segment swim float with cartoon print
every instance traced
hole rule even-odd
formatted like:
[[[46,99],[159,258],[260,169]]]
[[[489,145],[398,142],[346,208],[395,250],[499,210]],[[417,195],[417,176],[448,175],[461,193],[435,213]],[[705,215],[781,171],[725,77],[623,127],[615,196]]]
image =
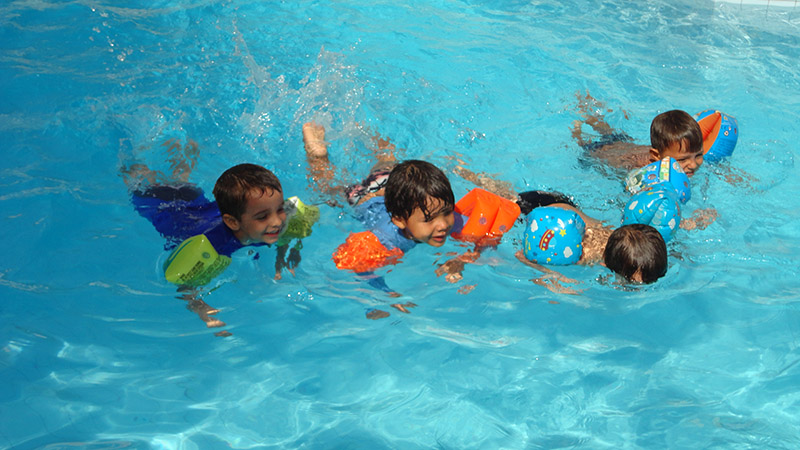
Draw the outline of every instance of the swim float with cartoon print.
[[[670,240],[674,231],[678,228],[681,218],[680,202],[678,194],[669,182],[662,182],[636,194],[630,199],[623,212],[622,226],[636,223],[650,225],[657,229],[667,243]]]
[[[641,168],[631,171],[625,180],[626,188],[631,194],[637,194],[652,188],[652,187],[666,182],[676,193],[680,202],[685,204],[691,197],[691,193],[689,177],[685,174],[676,160],[670,157],[649,164]]]
[[[557,207],[539,207],[531,211],[527,216],[523,242],[524,246],[523,250],[525,257],[529,260],[540,264],[557,265],[565,265],[577,263],[583,252],[582,242],[586,226],[579,214],[573,211]]]

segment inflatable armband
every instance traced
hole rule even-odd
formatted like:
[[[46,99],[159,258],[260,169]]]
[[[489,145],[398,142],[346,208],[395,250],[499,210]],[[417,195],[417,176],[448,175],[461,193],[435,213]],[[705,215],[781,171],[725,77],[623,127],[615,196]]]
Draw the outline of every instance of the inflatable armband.
[[[199,286],[206,284],[225,270],[231,261],[230,257],[219,255],[205,236],[201,234],[187,239],[174,249],[165,262],[163,267],[167,281],[180,285]]]
[[[577,263],[583,252],[582,241],[585,230],[585,223],[578,213],[557,207],[540,207],[531,211],[527,218],[527,224],[524,235],[524,254],[527,259],[542,264],[566,265]]]
[[[285,228],[280,237],[277,244],[279,246],[287,245],[292,239],[301,239],[311,235],[313,224],[319,219],[320,213],[318,207],[311,205],[306,205],[295,196],[287,199],[284,206],[287,214],[287,219],[285,223]]]
[[[461,230],[451,233],[455,239],[477,242],[488,238],[489,240],[498,239],[512,227],[520,212],[520,208],[516,203],[479,188],[474,188],[455,204],[455,213],[465,216],[466,222]]]
[[[344,244],[340,245],[334,253],[332,257],[338,269],[352,270],[358,273],[369,272],[386,265],[397,263],[404,253],[398,248],[388,250],[378,239],[375,234],[369,231],[365,231],[350,235]]]
[[[686,203],[691,198],[691,194],[689,178],[682,170],[679,163],[670,156],[661,160],[649,164],[641,168],[631,171],[626,178],[626,188],[630,193],[635,194],[645,191],[659,184],[666,183],[674,189],[681,203]]]
[[[623,211],[622,226],[635,223],[650,225],[657,229],[667,243],[670,239],[673,232],[679,225],[681,218],[679,199],[672,186],[667,183],[662,183],[652,187],[633,196]]]
[[[716,162],[732,154],[738,140],[738,124],[735,118],[719,111],[713,110],[706,110],[695,115],[695,117],[701,128],[703,139],[703,147],[706,162]]]

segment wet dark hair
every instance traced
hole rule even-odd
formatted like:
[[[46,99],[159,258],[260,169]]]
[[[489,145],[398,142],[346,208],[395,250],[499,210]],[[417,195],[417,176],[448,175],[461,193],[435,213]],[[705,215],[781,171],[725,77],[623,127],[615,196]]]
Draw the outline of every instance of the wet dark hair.
[[[619,227],[609,237],[604,253],[604,262],[609,269],[631,281],[635,273],[639,272],[643,283],[652,283],[667,273],[667,253],[665,241],[659,232],[651,226],[642,224],[631,224]]]
[[[386,208],[390,215],[402,219],[408,219],[417,208],[421,209],[427,220],[440,211],[452,211],[455,203],[451,185],[446,175],[434,165],[424,161],[416,160],[408,160],[395,166],[388,178],[385,188],[385,202]],[[439,200],[444,204],[438,211],[428,211],[428,198]]]
[[[282,193],[282,188],[279,180],[270,170],[258,165],[245,163],[234,166],[226,170],[217,180],[213,192],[219,209],[222,214],[228,214],[239,220],[246,209],[248,198],[253,190],[259,190],[262,194],[268,191],[276,191]]]
[[[683,150],[692,153],[696,153],[702,150],[703,142],[703,138],[701,129],[697,121],[690,115],[684,111],[680,110],[671,110],[658,115],[653,120],[650,128],[651,146],[660,152],[666,149],[673,143],[677,142],[682,144]]]

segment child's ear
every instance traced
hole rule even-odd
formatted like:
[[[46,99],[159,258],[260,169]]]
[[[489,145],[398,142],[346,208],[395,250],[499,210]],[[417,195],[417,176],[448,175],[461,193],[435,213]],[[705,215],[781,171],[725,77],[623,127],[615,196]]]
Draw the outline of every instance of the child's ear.
[[[239,230],[240,228],[240,223],[238,219],[229,214],[223,214],[222,219],[225,224],[229,228],[234,232]]]
[[[650,148],[649,152],[650,158],[650,162],[655,162],[661,160],[660,153],[658,150],[654,148]]]
[[[395,225],[402,230],[406,229],[407,224],[407,220],[405,219],[401,219],[399,218],[400,217],[392,216],[391,220],[394,225]]]

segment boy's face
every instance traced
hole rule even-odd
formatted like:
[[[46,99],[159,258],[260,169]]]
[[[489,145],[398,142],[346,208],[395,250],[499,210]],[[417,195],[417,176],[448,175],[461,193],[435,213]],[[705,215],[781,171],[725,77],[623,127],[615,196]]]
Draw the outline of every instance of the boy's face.
[[[442,200],[436,199],[429,197],[427,201],[427,210],[431,212],[427,218],[421,208],[415,208],[411,216],[406,219],[402,219],[395,217],[392,218],[392,222],[405,233],[406,237],[418,242],[427,244],[436,247],[440,247],[446,242],[448,235],[454,224],[454,215],[452,206],[446,206]]]
[[[667,157],[672,157],[678,162],[684,172],[688,177],[692,177],[703,163],[704,154],[702,147],[696,152],[692,152],[689,148],[686,148],[683,142],[674,142],[665,149],[660,152],[651,148],[651,163]]]
[[[267,189],[263,193],[259,190],[253,190],[248,197],[246,208],[239,220],[226,213],[222,218],[241,243],[247,245],[257,243],[264,243],[271,244],[277,242],[286,220],[283,195],[281,191]]]

